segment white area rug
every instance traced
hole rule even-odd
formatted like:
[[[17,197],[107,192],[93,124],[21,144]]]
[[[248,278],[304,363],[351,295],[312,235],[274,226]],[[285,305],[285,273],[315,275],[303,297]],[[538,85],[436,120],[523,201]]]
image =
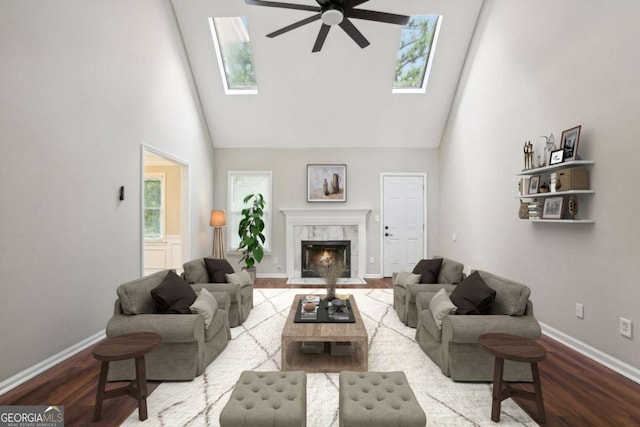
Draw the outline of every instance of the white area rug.
[[[231,329],[232,339],[221,355],[209,365],[204,374],[189,382],[164,382],[148,398],[148,419],[143,423],[138,420],[138,411],[134,411],[123,426],[219,426],[219,414],[226,403],[242,370],[280,370],[280,336],[294,296],[302,289],[255,289],[254,294],[254,307],[247,321],[241,326]],[[416,329],[405,327],[399,320],[392,306],[393,294],[392,289],[342,289],[354,295],[366,326],[369,338],[369,371],[404,371],[415,394],[427,417],[427,426],[496,426],[490,419],[492,396],[490,383],[457,383],[444,376],[438,367],[422,352],[414,338]],[[307,374],[307,427],[338,427],[338,373],[325,374]],[[503,400],[500,426],[537,426],[535,422],[511,400]],[[323,293],[320,288],[306,293]]]

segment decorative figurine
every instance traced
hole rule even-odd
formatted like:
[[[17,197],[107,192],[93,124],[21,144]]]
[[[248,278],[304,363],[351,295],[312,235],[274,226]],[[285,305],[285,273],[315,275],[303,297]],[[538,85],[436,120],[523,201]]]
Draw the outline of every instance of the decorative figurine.
[[[520,199],[519,218],[522,219],[529,219],[529,204],[528,202],[524,202]]]
[[[534,150],[531,141],[526,141],[528,142],[525,142],[523,150],[524,154],[524,168],[525,170],[534,168],[533,159]]]
[[[555,145],[555,139],[553,133],[551,133],[550,136],[541,136],[541,138],[545,138],[544,159],[543,165],[541,166],[546,166],[547,163],[549,159],[551,152],[557,150],[556,146]]]
[[[568,202],[568,212],[571,217],[572,221],[575,217],[578,211],[578,199],[574,196],[570,196]]]

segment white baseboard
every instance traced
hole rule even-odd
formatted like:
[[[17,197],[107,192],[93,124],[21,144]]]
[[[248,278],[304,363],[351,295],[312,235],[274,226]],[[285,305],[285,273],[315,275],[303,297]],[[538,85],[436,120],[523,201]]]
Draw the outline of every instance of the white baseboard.
[[[635,382],[640,384],[640,370],[593,347],[566,334],[558,330],[543,323],[540,323],[543,334],[563,344],[618,373]]]
[[[372,273],[370,274],[366,274],[363,276],[366,280],[368,278],[371,279],[381,279],[383,278],[382,274],[376,273]]]
[[[257,273],[256,278],[288,278],[289,276],[285,273]]]
[[[31,379],[90,346],[105,338],[105,329],[95,334],[72,346],[29,368],[9,378],[4,381],[0,382],[0,395],[2,395]]]

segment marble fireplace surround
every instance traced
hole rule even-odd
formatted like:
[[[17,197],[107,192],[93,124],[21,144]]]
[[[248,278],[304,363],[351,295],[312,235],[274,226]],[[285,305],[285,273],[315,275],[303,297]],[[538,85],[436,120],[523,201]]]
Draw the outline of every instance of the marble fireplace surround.
[[[361,279],[366,273],[366,222],[367,216],[371,209],[367,208],[289,208],[281,210],[286,217],[285,226],[286,272],[289,278],[301,278],[301,240],[351,240],[351,259],[352,277]]]

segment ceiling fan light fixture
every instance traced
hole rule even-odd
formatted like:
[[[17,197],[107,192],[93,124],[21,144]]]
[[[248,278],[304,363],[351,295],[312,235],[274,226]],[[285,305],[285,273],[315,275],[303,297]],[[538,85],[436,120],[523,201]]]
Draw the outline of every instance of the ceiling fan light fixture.
[[[332,8],[322,12],[321,19],[324,24],[331,26],[339,24],[343,21],[344,15],[342,11],[338,9]]]

